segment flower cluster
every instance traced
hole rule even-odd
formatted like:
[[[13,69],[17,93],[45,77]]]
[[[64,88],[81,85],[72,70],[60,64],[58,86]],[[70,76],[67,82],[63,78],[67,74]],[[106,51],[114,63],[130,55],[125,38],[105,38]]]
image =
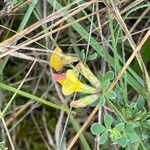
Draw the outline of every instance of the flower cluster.
[[[73,94],[74,92],[78,92],[86,94],[89,94],[84,97],[78,100],[76,100],[70,103],[70,106],[75,108],[84,107],[90,104],[91,104],[98,99],[101,87],[100,82],[90,70],[90,69],[81,62],[78,57],[73,56],[64,54],[60,48],[58,47],[56,47],[52,53],[52,54],[50,58],[50,66],[55,70],[58,72],[59,71],[65,66],[71,64],[75,62],[79,62],[78,63],[74,68],[75,69],[69,69],[65,72],[67,73],[55,74],[53,74],[52,77],[53,79],[62,85],[62,93],[67,96]],[[78,76],[80,72],[89,82],[90,82],[92,86],[85,84],[78,79]]]

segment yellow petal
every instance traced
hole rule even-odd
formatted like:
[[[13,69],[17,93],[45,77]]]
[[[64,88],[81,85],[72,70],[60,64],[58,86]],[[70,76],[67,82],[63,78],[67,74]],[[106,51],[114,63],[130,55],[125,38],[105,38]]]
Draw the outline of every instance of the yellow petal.
[[[64,64],[62,60],[63,54],[62,50],[58,47],[56,47],[52,53],[50,60],[50,66],[56,70],[56,71],[60,71],[62,68]]]
[[[62,90],[63,94],[67,96],[67,95],[71,95],[72,93],[80,91],[80,83],[79,82],[77,83],[71,83],[70,81],[66,80],[63,82]]]
[[[74,82],[74,83],[78,81],[79,81],[74,72],[72,72],[74,71],[70,69],[68,70],[67,70],[66,74],[66,78],[72,82]]]
[[[70,69],[68,71],[67,69],[66,76],[66,80],[63,82],[62,87],[62,91],[64,95],[69,95],[75,92],[80,92],[85,93],[94,94],[98,92],[97,89],[96,89],[81,82],[80,82],[76,76],[74,71]]]
[[[72,56],[64,54],[60,48],[58,47],[56,47],[52,53],[50,60],[50,66],[56,70],[56,71],[60,71],[64,65],[67,65],[80,60],[78,59],[80,58]]]
[[[66,73],[66,79],[63,84],[62,89],[63,94],[65,95],[69,95],[75,92],[79,92],[80,91],[80,87],[81,83],[80,82],[75,75],[75,74],[70,68]]]

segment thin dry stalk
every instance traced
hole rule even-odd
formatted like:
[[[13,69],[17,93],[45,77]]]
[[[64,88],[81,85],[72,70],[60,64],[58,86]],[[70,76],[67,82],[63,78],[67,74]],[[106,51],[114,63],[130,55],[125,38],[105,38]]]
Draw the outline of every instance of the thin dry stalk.
[[[16,113],[15,111],[15,114],[6,121],[6,126],[8,126],[20,115],[32,104],[34,103],[30,101],[22,106],[21,107]]]
[[[10,38],[1,43],[0,44],[0,52],[3,52],[7,50],[6,47],[6,46],[11,45],[19,40],[23,37],[36,29],[44,24],[59,18],[60,17],[64,16],[67,10],[70,6],[70,5],[67,6],[54,13],[39,21],[28,27],[19,33],[16,34]],[[92,4],[94,2],[89,1],[91,2],[84,3],[84,6],[83,6],[79,9],[74,12],[71,12],[73,13],[68,15],[70,16],[65,17],[57,22],[57,24],[55,22],[55,27],[56,25],[61,24],[59,23],[67,19],[72,16],[81,11],[81,9],[84,9]],[[54,25],[51,26],[54,27]]]
[[[147,13],[150,11],[150,8],[147,8],[141,15],[133,25],[131,29],[130,28],[130,33],[132,33],[136,27]]]
[[[76,20],[73,22],[67,24],[59,28],[57,28],[49,32],[44,34],[45,35],[40,35],[42,36],[35,38],[37,39],[31,39],[33,40],[29,39],[26,43],[24,43],[21,45],[20,45],[13,49],[5,52],[1,53],[0,58],[4,57],[5,56],[10,55],[10,53],[12,53],[16,51],[17,50],[21,49],[21,48],[26,46],[30,44],[46,37],[52,35],[52,34],[64,29],[65,29],[70,26],[76,24],[76,23],[88,18],[88,17],[93,15],[97,13],[98,12],[93,12],[95,13],[92,13],[88,15]],[[8,46],[7,44],[6,48]],[[4,48],[3,50],[5,51]],[[0,45],[1,47],[1,43]]]
[[[136,45],[125,23],[117,7],[113,1],[111,0],[111,3],[114,14],[115,17],[120,26],[123,30],[126,35],[129,42],[134,52],[135,50]],[[149,87],[148,83],[149,85],[149,79],[150,81],[148,73],[143,60],[141,55],[140,52],[137,52],[136,55],[137,60],[141,69],[144,82],[145,91],[148,93],[150,91]],[[150,100],[149,96],[146,97]],[[147,93],[146,95],[148,95]]]
[[[4,128],[6,132],[8,139],[10,143],[11,149],[14,150],[15,150],[11,137],[5,122],[4,118],[2,116],[2,122],[4,126]]]

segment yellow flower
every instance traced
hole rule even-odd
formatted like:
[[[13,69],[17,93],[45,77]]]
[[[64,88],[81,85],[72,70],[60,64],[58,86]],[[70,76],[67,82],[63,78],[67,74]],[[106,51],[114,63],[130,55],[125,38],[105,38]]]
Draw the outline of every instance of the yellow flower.
[[[52,53],[51,57],[50,58],[50,66],[56,70],[56,71],[60,71],[64,65],[70,64],[79,60],[79,58],[78,57],[74,57],[69,55],[64,54],[60,48],[58,47],[56,47]]]
[[[74,72],[70,69],[68,71],[67,69],[66,76],[66,80],[63,82],[62,87],[62,91],[64,95],[69,95],[75,92],[90,93],[90,94],[98,92],[97,91],[96,89],[85,84],[79,81],[76,76]]]
[[[79,81],[74,71],[70,69],[68,70],[67,71],[65,75],[65,73],[61,74],[54,74],[53,73],[52,78],[58,82],[62,85],[62,90],[63,94],[67,96],[68,95],[70,95],[75,92],[79,92],[92,94],[97,93],[97,90],[94,88],[83,83]]]

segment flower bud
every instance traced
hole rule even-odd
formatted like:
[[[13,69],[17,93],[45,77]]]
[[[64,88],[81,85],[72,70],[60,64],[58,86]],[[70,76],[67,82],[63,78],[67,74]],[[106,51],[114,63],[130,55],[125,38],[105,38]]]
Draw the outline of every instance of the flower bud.
[[[90,95],[85,97],[78,100],[72,101],[70,104],[70,106],[75,108],[86,107],[86,106],[91,104],[97,100],[99,96],[97,95],[99,94],[93,94],[95,95]]]

